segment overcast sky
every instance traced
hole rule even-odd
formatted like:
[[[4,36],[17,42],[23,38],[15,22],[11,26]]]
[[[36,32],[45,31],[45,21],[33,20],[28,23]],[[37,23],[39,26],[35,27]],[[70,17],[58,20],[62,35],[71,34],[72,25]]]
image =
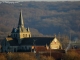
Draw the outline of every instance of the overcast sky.
[[[0,0],[1,1],[80,1],[80,0]]]

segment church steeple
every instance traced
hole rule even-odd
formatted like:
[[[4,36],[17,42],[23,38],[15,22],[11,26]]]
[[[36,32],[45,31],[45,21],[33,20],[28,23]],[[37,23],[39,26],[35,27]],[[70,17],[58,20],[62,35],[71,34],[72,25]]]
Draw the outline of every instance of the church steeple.
[[[18,28],[22,27],[20,28],[24,27],[23,17],[22,14],[22,10],[21,10],[19,18],[18,27]]]
[[[18,27],[13,29],[11,33],[12,38],[17,38],[19,43],[21,42],[20,39],[26,38],[30,38],[31,37],[31,33],[29,29],[30,28],[25,28],[24,25],[22,13],[22,12],[21,10],[19,17]]]

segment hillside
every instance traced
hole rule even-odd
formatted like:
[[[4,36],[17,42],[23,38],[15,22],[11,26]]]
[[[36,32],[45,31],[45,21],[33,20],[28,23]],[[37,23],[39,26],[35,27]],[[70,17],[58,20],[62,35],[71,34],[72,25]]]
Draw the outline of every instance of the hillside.
[[[19,18],[19,13],[22,8],[24,21],[25,23],[25,27],[30,27],[31,31],[33,36],[54,36],[52,35],[57,34],[58,36],[59,32],[61,34],[65,34],[69,36],[70,32],[73,39],[74,40],[76,38],[80,38],[80,2],[21,2],[12,4],[5,3],[1,3],[0,6],[0,37],[3,38],[9,34],[10,34],[11,31],[13,27],[17,27],[18,20]]]

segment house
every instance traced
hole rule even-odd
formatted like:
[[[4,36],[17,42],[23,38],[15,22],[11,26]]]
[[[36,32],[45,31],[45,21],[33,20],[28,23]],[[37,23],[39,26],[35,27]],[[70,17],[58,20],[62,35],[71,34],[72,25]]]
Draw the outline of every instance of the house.
[[[13,28],[11,33],[12,34],[8,36],[2,41],[1,46],[2,53],[3,52],[22,52],[20,51],[25,52],[30,52],[32,50],[32,46],[44,46],[48,49],[62,49],[62,47],[61,43],[57,40],[56,36],[54,37],[31,37],[31,33],[29,28],[25,28],[22,14],[22,10],[20,13],[19,20],[17,28]],[[46,46],[47,44],[47,48]]]

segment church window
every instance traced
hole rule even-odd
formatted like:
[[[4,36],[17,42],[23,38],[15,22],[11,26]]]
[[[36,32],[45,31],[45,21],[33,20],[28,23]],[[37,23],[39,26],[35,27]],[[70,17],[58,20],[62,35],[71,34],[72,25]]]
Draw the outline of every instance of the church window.
[[[15,33],[14,36],[15,38]]]
[[[15,33],[17,31],[15,28]]]
[[[25,37],[25,34],[23,34],[23,37]]]
[[[23,37],[27,37],[27,34],[23,34]]]
[[[30,33],[29,36],[30,38]]]
[[[17,34],[13,34],[13,37],[17,37]]]
[[[15,37],[17,37],[17,34],[15,34]]]
[[[27,33],[26,36],[27,38]]]
[[[24,38],[24,33],[23,36]]]

